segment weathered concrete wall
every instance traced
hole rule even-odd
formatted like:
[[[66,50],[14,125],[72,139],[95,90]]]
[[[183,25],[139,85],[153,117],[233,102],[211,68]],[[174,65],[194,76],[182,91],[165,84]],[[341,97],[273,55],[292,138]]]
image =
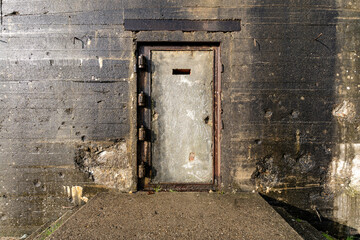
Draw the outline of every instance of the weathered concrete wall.
[[[243,68],[251,72],[246,78],[251,78],[252,82],[234,80],[239,84],[247,85],[251,91],[245,91],[246,87],[240,88],[241,96],[246,103],[236,105],[246,111],[245,120],[237,126],[245,125],[242,132],[230,131],[236,134],[235,145],[240,146],[239,161],[240,167],[235,167],[234,180],[238,179],[239,186],[247,186],[248,175],[256,161],[256,169],[252,175],[258,190],[290,205],[319,217],[318,222],[328,217],[327,226],[340,229],[344,235],[360,233],[359,201],[358,124],[358,100],[356,96],[358,85],[359,58],[357,54],[359,46],[359,1],[301,1],[290,1],[284,4],[263,5],[265,1],[259,1],[260,7],[253,8],[247,13],[248,19],[258,15],[260,22],[249,22],[248,28],[257,51],[252,50],[248,62],[252,62],[251,66],[244,64]]]
[[[0,127],[0,235],[22,235],[31,231],[46,222],[57,217],[71,205],[63,193],[63,186],[85,186],[91,184],[101,184],[127,191],[136,187],[134,183],[134,166],[130,167],[133,152],[131,127],[132,123],[132,96],[131,73],[133,40],[131,32],[124,32],[122,25],[123,21],[122,1],[28,1],[2,0],[0,43]],[[91,152],[96,156],[86,169],[79,167],[78,157],[81,151],[86,158]],[[112,160],[109,154],[117,155]]]
[[[356,96],[358,76],[359,58],[356,53],[359,46],[359,1],[290,1],[285,4],[264,5],[264,1],[257,1],[263,6],[252,8],[247,14],[249,20],[258,17],[259,22],[250,21],[247,28],[257,50],[253,50],[247,56],[252,65],[244,64],[242,68],[251,72],[246,78],[252,82],[234,80],[242,86],[248,86],[251,91],[245,91],[246,87],[239,87],[244,103],[235,106],[250,114],[245,114],[245,120],[237,126],[245,125],[240,132],[230,131],[236,134],[235,145],[240,146],[239,161],[240,167],[234,167],[235,182],[247,186],[248,175],[256,161],[256,169],[252,175],[258,190],[288,204],[318,216],[332,220],[329,224],[341,229],[345,234],[356,234],[360,231],[358,198],[359,178],[358,168],[358,100]]]
[[[358,115],[360,109],[359,100],[359,84],[360,58],[359,54],[360,44],[360,14],[359,16],[360,5],[359,1],[349,1],[337,0],[337,5],[341,10],[338,17],[336,42],[338,50],[336,57],[335,90],[335,97],[336,105],[334,106],[333,115],[336,121],[334,136],[336,137],[329,176],[329,182],[328,187],[334,198],[333,207],[335,220],[349,227],[349,233],[360,232],[360,152],[359,143],[360,123]]]
[[[0,40],[0,105],[3,110],[0,116],[0,227],[0,235],[22,234],[60,214],[68,203],[62,194],[64,186],[100,184],[126,191],[136,188],[136,145],[135,141],[136,111],[135,103],[136,77],[133,68],[136,41],[174,41],[221,42],[221,60],[224,65],[222,76],[222,115],[221,164],[222,188],[236,190],[257,190],[295,207],[330,218],[350,227],[353,233],[360,228],[359,211],[355,211],[359,186],[358,165],[358,88],[359,8],[359,1],[325,0],[318,1],[296,0],[252,0],[234,1],[230,0],[176,1],[156,0],[62,1],[54,2],[49,0],[37,1],[3,0]],[[242,28],[240,32],[142,32],[134,33],[123,30],[123,19],[241,19]]]

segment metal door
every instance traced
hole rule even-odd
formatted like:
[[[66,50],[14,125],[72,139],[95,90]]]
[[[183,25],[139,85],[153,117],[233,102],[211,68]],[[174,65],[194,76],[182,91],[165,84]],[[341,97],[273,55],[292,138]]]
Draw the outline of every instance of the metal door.
[[[139,67],[139,147],[139,181],[143,188],[151,188],[158,185],[163,188],[182,189],[214,187],[217,164],[216,158],[217,150],[217,129],[218,115],[216,111],[217,99],[216,95],[218,86],[216,75],[217,69],[216,58],[218,54],[216,47],[188,47],[145,46],[140,49],[142,54],[138,57]]]

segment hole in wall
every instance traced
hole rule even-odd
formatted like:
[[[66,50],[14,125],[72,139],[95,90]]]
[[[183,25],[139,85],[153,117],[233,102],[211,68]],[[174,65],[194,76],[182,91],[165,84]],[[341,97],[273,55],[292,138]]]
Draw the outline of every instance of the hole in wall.
[[[205,124],[208,124],[209,122],[209,116],[206,116],[204,119]]]
[[[41,181],[40,181],[37,179],[36,178],[33,182],[34,186],[36,187],[40,187],[41,185]]]

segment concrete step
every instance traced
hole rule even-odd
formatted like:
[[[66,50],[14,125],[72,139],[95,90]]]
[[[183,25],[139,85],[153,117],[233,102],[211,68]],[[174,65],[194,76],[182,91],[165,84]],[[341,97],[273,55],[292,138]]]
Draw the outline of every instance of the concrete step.
[[[114,193],[101,193],[96,196],[72,216],[50,236],[50,239],[248,239],[290,239],[294,240],[303,239],[268,203],[256,193],[239,193],[233,194],[188,192],[184,193],[172,192],[158,192],[152,195],[145,192],[132,193],[134,194]]]

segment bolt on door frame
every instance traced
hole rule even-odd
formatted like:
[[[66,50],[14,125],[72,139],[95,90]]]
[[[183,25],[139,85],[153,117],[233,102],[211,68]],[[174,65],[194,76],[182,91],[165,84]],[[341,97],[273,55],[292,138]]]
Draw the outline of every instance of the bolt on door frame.
[[[220,73],[221,69],[220,54],[220,48],[219,44],[180,44],[176,45],[162,44],[164,45],[144,43],[145,44],[138,44],[137,70],[138,80],[137,88],[138,94],[138,146],[138,188],[144,190],[151,190],[160,186],[164,190],[169,189],[181,191],[204,190],[216,189],[220,182],[220,146],[221,104],[221,84]],[[213,51],[214,55],[213,91],[213,117],[214,121],[213,128],[213,154],[213,177],[212,183],[203,183],[199,184],[185,183],[167,183],[155,184],[151,183],[152,175],[152,145],[151,141],[152,127],[151,129],[152,115],[151,84],[151,75],[152,71],[151,58],[151,51]],[[186,69],[175,69],[173,74],[185,74]]]

